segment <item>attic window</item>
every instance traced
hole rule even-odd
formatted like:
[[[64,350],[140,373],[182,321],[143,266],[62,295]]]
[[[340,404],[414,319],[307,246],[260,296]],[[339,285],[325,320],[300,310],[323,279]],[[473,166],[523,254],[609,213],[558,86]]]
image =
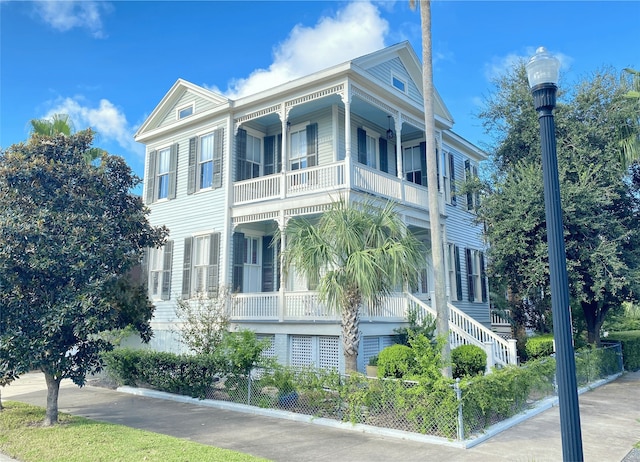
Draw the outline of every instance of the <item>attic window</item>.
[[[187,117],[193,114],[194,110],[193,104],[191,104],[191,105],[180,108],[177,109],[177,119],[179,120]]]
[[[404,93],[406,93],[407,84],[406,81],[394,75],[392,75],[392,85],[396,88]]]

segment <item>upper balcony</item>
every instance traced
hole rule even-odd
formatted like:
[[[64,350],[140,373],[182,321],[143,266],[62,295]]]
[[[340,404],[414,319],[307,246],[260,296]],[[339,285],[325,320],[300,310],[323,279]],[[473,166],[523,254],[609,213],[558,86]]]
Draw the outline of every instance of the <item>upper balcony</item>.
[[[426,187],[416,184],[356,162],[349,164],[344,160],[326,165],[313,167],[281,173],[235,182],[233,190],[233,206],[249,204],[270,200],[280,200],[313,193],[324,192],[328,193],[349,190],[357,190],[408,205],[428,209],[428,191]]]

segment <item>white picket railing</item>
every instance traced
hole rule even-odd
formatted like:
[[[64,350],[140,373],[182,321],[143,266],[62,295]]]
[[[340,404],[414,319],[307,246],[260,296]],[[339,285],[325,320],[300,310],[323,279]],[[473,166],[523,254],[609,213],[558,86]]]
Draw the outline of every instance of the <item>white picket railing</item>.
[[[322,191],[334,191],[342,187],[349,187],[393,200],[428,208],[428,198],[427,189],[423,186],[412,183],[389,174],[356,162],[352,164],[351,181],[346,177],[345,160],[325,165],[286,172],[283,186],[283,177],[281,173],[235,182],[233,186],[233,199],[234,205],[246,204],[263,200],[278,199],[282,197],[292,197]]]
[[[509,364],[517,364],[516,340],[506,340],[502,337],[483,325],[448,302],[449,314],[449,338],[451,346],[454,347],[464,344],[473,344],[479,346],[488,351],[488,359],[490,364],[508,365]],[[412,306],[418,308],[420,314],[428,313],[435,318],[437,314],[434,309],[411,294],[406,294]]]
[[[319,302],[317,291],[300,291],[298,292],[284,292],[284,303],[281,302],[281,296],[279,292],[244,294],[234,294],[231,300],[230,318],[233,320],[276,321],[340,321],[340,313]],[[452,348],[465,344],[477,345],[487,351],[490,366],[497,364],[502,365],[517,364],[515,340],[506,340],[449,303],[449,339]],[[361,306],[360,321],[404,322],[410,309],[417,309],[419,319],[423,319],[427,313],[435,318],[437,312],[424,302],[411,294],[394,293],[389,295],[377,306]]]

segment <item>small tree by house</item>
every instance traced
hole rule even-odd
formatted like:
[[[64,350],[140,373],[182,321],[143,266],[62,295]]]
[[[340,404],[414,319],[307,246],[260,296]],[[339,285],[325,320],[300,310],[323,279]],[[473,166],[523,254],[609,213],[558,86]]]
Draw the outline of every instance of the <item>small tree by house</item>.
[[[151,227],[147,220],[148,211],[139,198],[129,192],[140,182],[122,158],[104,153],[93,162],[87,162],[87,152],[92,150],[93,132],[87,130],[71,135],[34,135],[28,143],[17,144],[0,153],[0,306],[2,310],[0,330],[0,373],[3,377],[39,368],[44,374],[47,385],[47,405],[45,425],[56,424],[58,419],[58,393],[61,380],[68,377],[82,387],[88,374],[102,367],[100,353],[111,348],[111,344],[97,335],[106,330],[133,325],[147,342],[152,334],[149,324],[153,309],[143,288],[126,279],[132,268],[140,262],[144,248],[162,246],[167,229]]]
[[[221,343],[224,335],[230,325],[226,310],[229,294],[227,288],[220,288],[215,294],[199,296],[192,300],[178,299],[176,307],[176,315],[181,324],[178,332],[181,341],[193,354],[212,354]]]
[[[360,337],[359,330],[359,311],[362,303],[376,305],[393,290],[405,284],[414,285],[425,260],[425,250],[420,242],[409,232],[390,201],[383,207],[376,206],[372,202],[350,203],[342,198],[333,203],[318,219],[313,221],[300,216],[289,221],[285,230],[286,248],[284,255],[284,268],[289,271],[294,269],[311,281],[316,281],[320,301],[342,314],[341,327],[346,371],[357,371],[357,356]]]

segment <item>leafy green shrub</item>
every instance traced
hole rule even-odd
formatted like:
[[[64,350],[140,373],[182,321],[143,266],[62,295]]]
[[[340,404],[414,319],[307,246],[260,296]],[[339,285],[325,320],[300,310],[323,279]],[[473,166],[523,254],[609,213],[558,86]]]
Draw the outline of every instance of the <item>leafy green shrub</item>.
[[[128,348],[122,348],[102,353],[102,358],[105,362],[108,375],[112,378],[119,384],[129,386],[136,386],[140,372],[138,367],[141,356],[146,352],[143,350]]]
[[[385,348],[378,354],[378,377],[386,377],[401,378],[405,375],[409,374],[415,367],[415,353],[411,348],[405,345],[397,344]]]
[[[606,339],[606,341],[620,342],[622,346],[623,362],[625,370],[630,371],[640,370],[640,330],[635,331],[613,332]]]
[[[415,307],[410,307],[407,313],[407,320],[410,326],[394,329],[396,343],[409,346],[410,344],[410,337],[413,335],[423,335],[432,341],[435,335],[436,327],[436,319],[427,312],[424,317],[420,318],[421,311]]]
[[[451,351],[452,368],[453,378],[460,378],[464,376],[473,376],[483,374],[486,368],[487,360],[486,352],[481,348],[475,345],[460,345]]]
[[[374,355],[370,357],[369,356],[368,364],[369,366],[373,366],[374,367],[378,365],[378,355]]]
[[[270,342],[266,339],[259,341],[254,331],[244,329],[237,332],[226,332],[223,337],[214,354],[223,368],[223,372],[238,375],[247,375],[252,368],[258,366],[269,366],[269,361],[263,356],[263,352],[268,348]]]
[[[117,382],[131,386],[148,386],[161,391],[183,394],[195,397],[204,398],[207,390],[214,382],[214,377],[221,368],[216,358],[212,355],[179,355],[171,353],[146,350],[124,349],[116,349],[103,355],[109,373]]]
[[[534,359],[549,356],[554,353],[553,334],[546,334],[528,338],[525,347],[527,355],[529,359]]]
[[[412,334],[409,341],[413,353],[414,361],[410,373],[411,377],[425,381],[434,382],[442,379],[442,371],[443,363],[441,355],[442,348],[446,340],[441,335],[437,340],[433,340],[421,334]]]
[[[590,346],[576,352],[575,358],[577,379],[578,385],[586,384],[602,378],[607,377],[621,371],[620,368],[620,361],[618,355],[618,349],[610,347],[604,348],[597,348]]]
[[[509,366],[496,370],[489,374],[462,380],[461,385],[465,434],[469,434],[482,429],[495,422],[512,416],[524,409],[533,383],[531,370],[525,367]]]

